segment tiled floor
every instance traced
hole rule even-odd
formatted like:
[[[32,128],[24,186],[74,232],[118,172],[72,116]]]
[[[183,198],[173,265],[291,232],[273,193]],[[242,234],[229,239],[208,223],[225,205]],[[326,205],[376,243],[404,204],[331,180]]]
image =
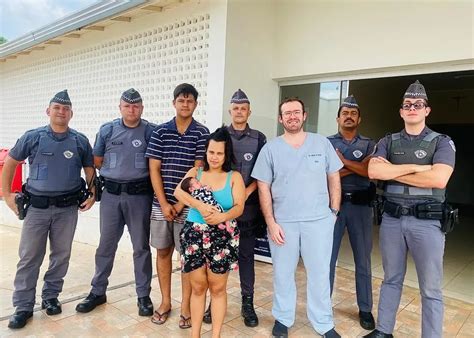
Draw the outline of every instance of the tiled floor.
[[[170,318],[165,325],[159,326],[151,323],[149,318],[137,316],[136,297],[133,282],[132,255],[124,252],[117,252],[116,263],[110,282],[111,290],[107,292],[108,303],[87,314],[79,314],[75,312],[75,305],[88,293],[91,278],[94,270],[93,261],[95,247],[74,242],[73,256],[61,299],[63,303],[63,314],[50,317],[42,311],[36,311],[33,318],[24,329],[14,331],[7,328],[7,320],[12,311],[11,302],[12,285],[17,259],[17,251],[20,229],[12,227],[0,226],[0,272],[0,337],[90,337],[94,336],[115,337],[181,337],[189,336],[190,331],[178,329],[180,286],[178,272],[173,273],[173,310]],[[272,265],[263,263],[256,263],[257,283],[255,293],[256,310],[260,318],[260,326],[252,329],[245,327],[240,317],[240,292],[237,273],[231,274],[228,287],[228,308],[222,337],[269,337],[273,323],[271,314],[272,298]],[[347,268],[338,268],[335,291],[333,297],[335,322],[337,329],[343,337],[356,337],[366,333],[358,324],[353,277],[353,273],[350,269],[351,259],[346,241],[341,253],[340,265]],[[444,337],[474,337],[474,303],[446,297]],[[400,306],[394,335],[400,337],[420,337],[420,314],[421,308],[419,290],[405,286]],[[459,291],[460,299],[464,299],[464,292],[473,298],[474,284],[467,284],[473,277],[472,248],[468,247],[471,252],[468,259],[465,251],[463,262],[458,261],[461,253],[453,255],[453,260],[457,265],[447,267],[454,271],[445,274],[445,290],[453,282],[453,290]],[[290,330],[290,337],[319,337],[310,325],[306,316],[305,272],[302,266],[297,270],[298,299],[296,324]],[[160,299],[156,277],[153,281],[152,299],[157,306]],[[374,277],[374,301],[377,305],[381,279]],[[374,271],[381,265],[377,246],[374,246]],[[203,337],[210,337],[211,326],[203,324]],[[448,236],[447,245],[447,259],[450,248]],[[42,284],[39,280],[38,294]],[[411,278],[409,270],[406,278]],[[377,313],[376,307],[374,313],[375,317]],[[47,266],[47,259],[43,266]]]
[[[456,226],[455,230],[446,236],[444,260],[443,294],[446,296],[469,302],[474,304],[474,248],[473,244],[474,236],[474,211],[463,209],[460,213],[462,216],[460,224]],[[373,276],[383,279],[383,270],[378,237],[379,228],[377,225],[373,230],[372,272]],[[354,266],[352,253],[347,235],[344,236],[338,261],[338,266],[346,269],[353,270]],[[409,256],[405,281],[405,285],[418,288],[418,280],[414,264],[411,256]]]

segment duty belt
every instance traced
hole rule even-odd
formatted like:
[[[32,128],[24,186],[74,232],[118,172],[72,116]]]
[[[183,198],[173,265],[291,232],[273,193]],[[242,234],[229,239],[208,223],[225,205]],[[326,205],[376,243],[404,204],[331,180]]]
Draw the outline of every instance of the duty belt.
[[[45,196],[40,196],[29,193],[31,206],[36,208],[45,209],[51,206],[55,206],[60,208],[72,206],[79,204],[80,190],[75,192],[58,196],[53,197]]]
[[[352,200],[352,193],[343,193],[342,196],[342,202],[351,202]]]
[[[119,195],[124,192],[131,195],[145,194],[149,194],[153,193],[152,185],[149,179],[147,179],[125,183],[121,183],[117,182],[107,179],[104,180],[104,186],[106,190],[110,193],[115,195]]]
[[[389,215],[396,218],[400,218],[402,216],[413,216],[420,219],[425,219],[442,220],[445,207],[442,203],[434,202],[425,203],[417,204],[413,206],[405,206],[389,201],[384,201],[383,211]]]
[[[371,194],[371,192],[368,188],[367,190],[359,190],[352,192],[343,192],[341,198],[343,203],[344,202],[350,202],[355,205],[364,205],[366,206],[371,205],[375,197],[375,194]]]

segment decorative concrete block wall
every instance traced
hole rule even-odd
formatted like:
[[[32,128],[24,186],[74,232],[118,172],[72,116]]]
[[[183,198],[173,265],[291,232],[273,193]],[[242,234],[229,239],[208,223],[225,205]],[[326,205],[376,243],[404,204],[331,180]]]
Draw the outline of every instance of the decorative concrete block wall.
[[[164,24],[130,33],[125,32],[120,38],[105,39],[84,48],[80,48],[28,63],[19,63],[2,71],[2,83],[0,142],[0,147],[12,147],[15,141],[24,131],[47,123],[44,112],[52,95],[67,87],[73,104],[74,115],[71,125],[88,136],[92,144],[100,124],[119,116],[118,105],[121,93],[132,86],[141,93],[145,104],[144,118],[159,124],[170,119],[175,114],[171,103],[173,89],[178,83],[187,82],[193,84],[200,92],[199,105],[195,113],[195,118],[206,125],[207,92],[210,14],[198,14],[177,19],[172,23]]]

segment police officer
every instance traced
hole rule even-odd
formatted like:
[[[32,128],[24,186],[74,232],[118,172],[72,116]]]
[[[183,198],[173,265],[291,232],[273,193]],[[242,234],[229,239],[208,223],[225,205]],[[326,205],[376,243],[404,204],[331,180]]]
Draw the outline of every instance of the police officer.
[[[92,149],[86,136],[68,127],[73,114],[71,102],[66,89],[58,93],[52,98],[46,111],[50,121],[49,125],[28,131],[19,139],[6,158],[2,176],[2,186],[5,200],[8,206],[18,215],[18,210],[15,200],[17,194],[11,192],[11,186],[16,166],[28,157],[30,171],[25,188],[25,195],[29,196],[30,204],[23,225],[19,248],[20,257],[14,282],[13,305],[17,308],[9,321],[8,327],[15,329],[24,327],[32,316],[35,302],[36,287],[39,271],[44,258],[48,237],[50,241],[49,267],[44,276],[41,307],[46,310],[46,315],[55,315],[62,312],[61,305],[57,298],[62,289],[70,258],[72,243],[78,217],[78,206],[84,211],[90,209],[94,202],[85,189],[85,183],[81,178],[81,168],[83,168],[88,182],[92,182],[94,173],[92,153]]]
[[[374,141],[358,133],[358,127],[361,121],[360,109],[355,99],[352,95],[344,100],[339,109],[337,119],[339,130],[337,134],[327,137],[335,149],[344,166],[340,171],[342,190],[342,201],[340,213],[335,226],[330,271],[331,293],[334,285],[336,263],[342,238],[346,227],[354,256],[355,268],[356,290],[360,324],[365,330],[373,330],[376,326],[371,312],[373,303],[372,298],[371,263],[372,237],[372,217],[369,205],[375,194],[375,186],[369,183],[367,168],[370,157],[375,147]]]
[[[254,310],[253,300],[255,279],[254,260],[254,250],[256,238],[256,232],[262,228],[265,224],[260,210],[257,187],[257,182],[250,176],[257,157],[260,151],[266,142],[266,138],[264,134],[257,130],[251,129],[247,122],[251,112],[249,99],[240,88],[233,95],[230,102],[231,104],[229,111],[232,121],[228,129],[231,136],[236,168],[242,175],[246,188],[246,201],[244,211],[237,221],[240,232],[239,255],[239,271],[242,301],[241,314],[244,320],[245,325],[249,327],[254,327],[258,325],[258,318]]]
[[[254,250],[257,232],[261,231],[265,225],[263,217],[260,210],[257,187],[257,183],[250,175],[258,155],[261,149],[266,142],[266,138],[264,134],[257,130],[251,129],[247,123],[251,113],[250,102],[246,94],[239,88],[233,95],[230,101],[230,106],[229,113],[231,117],[231,124],[228,129],[232,139],[233,151],[235,159],[235,165],[234,170],[241,172],[246,188],[246,202],[243,214],[237,220],[240,233],[239,256],[239,270],[242,300],[241,314],[244,320],[245,325],[249,327],[254,327],[258,326],[258,318],[255,312],[253,302],[255,277],[254,262]],[[210,304],[204,316],[204,322],[210,323],[211,319]]]
[[[384,271],[384,280],[381,287],[376,330],[364,337],[392,337],[406,270],[407,252],[411,252],[416,268],[422,301],[422,337],[436,338],[442,336],[443,317],[443,303],[441,287],[443,276],[443,261],[445,234],[440,228],[440,220],[445,199],[445,188],[454,169],[455,159],[455,149],[453,141],[447,136],[436,133],[426,126],[425,121],[431,110],[426,92],[422,84],[417,81],[409,86],[404,96],[399,113],[404,122],[405,127],[401,132],[389,135],[380,140],[373,158],[369,161],[369,177],[385,181],[384,188],[385,203],[380,232],[380,246]]]
[[[143,110],[142,98],[136,90],[132,88],[122,94],[119,107],[122,117],[102,125],[97,135],[93,151],[95,164],[104,180],[104,189],[100,205],[100,242],[96,252],[95,259],[96,271],[91,283],[92,287],[90,294],[76,307],[76,311],[85,313],[91,311],[97,306],[106,302],[106,291],[109,277],[111,273],[118,244],[126,224],[132,241],[135,279],[139,312],[139,316],[151,316],[153,312],[153,305],[150,298],[152,271],[151,254],[149,245],[152,192],[148,169],[148,162],[144,156],[148,142],[154,129],[155,125],[141,118]]]

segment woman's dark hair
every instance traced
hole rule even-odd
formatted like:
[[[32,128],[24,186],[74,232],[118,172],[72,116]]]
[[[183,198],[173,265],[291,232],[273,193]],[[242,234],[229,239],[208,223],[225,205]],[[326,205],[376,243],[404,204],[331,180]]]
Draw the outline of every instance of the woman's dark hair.
[[[234,157],[231,137],[225,124],[210,135],[206,143],[205,149],[204,160],[204,171],[209,170],[209,165],[207,159],[207,151],[210,141],[212,140],[216,142],[225,142],[225,155],[224,162],[222,166],[223,171],[228,172],[232,170],[232,165],[234,162]]]

